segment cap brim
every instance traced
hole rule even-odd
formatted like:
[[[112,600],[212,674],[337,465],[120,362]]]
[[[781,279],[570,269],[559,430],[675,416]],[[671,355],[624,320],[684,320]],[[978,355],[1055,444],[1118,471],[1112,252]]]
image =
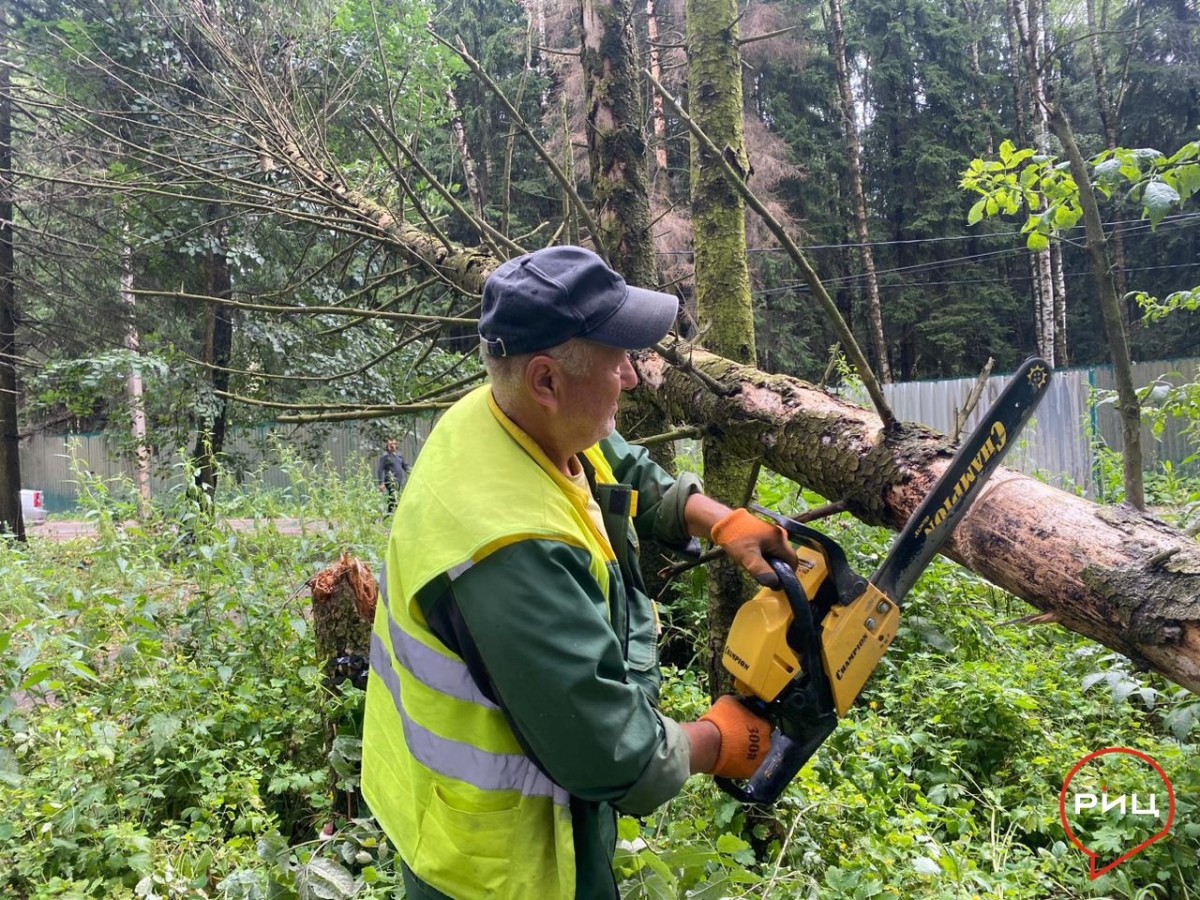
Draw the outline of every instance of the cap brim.
[[[678,313],[679,301],[672,295],[629,286],[627,297],[615,313],[603,322],[580,337],[597,343],[628,350],[635,350],[647,348],[663,339],[674,324]]]

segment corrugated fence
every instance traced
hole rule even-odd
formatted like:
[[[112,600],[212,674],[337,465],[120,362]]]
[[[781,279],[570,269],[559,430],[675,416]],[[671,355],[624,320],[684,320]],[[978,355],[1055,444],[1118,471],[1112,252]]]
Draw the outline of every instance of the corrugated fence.
[[[1112,367],[1056,370],[1049,392],[1005,462],[1009,466],[1043,477],[1058,486],[1095,497],[1098,487],[1093,441],[1097,439],[1117,451],[1122,447],[1119,419],[1111,404],[1091,409],[1088,401],[1092,389],[1113,390]],[[344,426],[323,432],[294,428],[234,430],[225,446],[243,472],[261,471],[261,480],[269,486],[286,486],[289,477],[270,450],[272,439],[292,448],[305,447],[304,457],[320,460],[342,474],[359,467],[371,472],[383,446],[370,438],[357,426]],[[20,443],[23,485],[43,489],[50,512],[66,511],[75,507],[76,479],[72,454],[83,468],[105,478],[133,474],[132,464],[113,455],[111,444],[101,435],[35,436]],[[914,382],[884,385],[884,393],[899,419],[917,422],[944,433],[951,431],[957,410],[962,407],[975,382],[974,377],[931,382]],[[1184,437],[1181,423],[1172,420],[1160,441],[1153,438],[1147,426],[1143,431],[1147,470],[1154,470],[1166,459],[1178,465],[1198,450]],[[1139,388],[1162,378],[1177,383],[1196,379],[1200,358],[1134,364],[1134,382]],[[406,420],[394,430],[403,455],[413,461],[433,421],[428,418]],[[1007,383],[1008,375],[992,375],[966,428],[972,428]],[[151,488],[158,491],[180,484],[168,461],[160,460]]]
[[[289,477],[272,446],[292,447],[300,457],[315,460],[342,474],[358,469],[371,473],[384,445],[356,426],[341,426],[327,431],[281,426],[275,430],[265,427],[231,431],[224,450],[234,463],[228,476],[236,480],[240,473],[253,473],[257,481],[272,487],[288,486]],[[113,444],[101,433],[59,436],[37,435],[21,441],[20,458],[23,485],[43,490],[48,512],[63,512],[76,508],[77,471],[81,470],[106,479],[121,476],[134,477],[133,463],[116,455]],[[411,464],[428,433],[431,418],[409,419],[393,431],[401,453]],[[175,465],[179,456],[153,460],[151,490],[156,493],[179,486],[183,480]]]
[[[1091,390],[1115,390],[1111,366],[1056,370],[1049,390],[1016,446],[1005,460],[1005,465],[1045,478],[1057,486],[1080,491],[1092,498],[1103,485],[1097,482],[1094,440],[1119,452],[1123,446],[1118,415],[1112,403],[1089,408]],[[884,394],[899,419],[923,424],[942,432],[950,432],[957,412],[964,404],[976,380],[972,377],[933,382],[915,382],[884,385]],[[1184,435],[1184,422],[1169,420],[1161,439],[1154,438],[1148,425],[1143,427],[1143,443],[1146,471],[1156,470],[1166,459],[1179,466],[1198,450]],[[1176,384],[1196,380],[1199,358],[1133,364],[1134,386],[1142,388],[1160,379]],[[1009,375],[992,375],[964,431],[972,428],[1008,382]]]

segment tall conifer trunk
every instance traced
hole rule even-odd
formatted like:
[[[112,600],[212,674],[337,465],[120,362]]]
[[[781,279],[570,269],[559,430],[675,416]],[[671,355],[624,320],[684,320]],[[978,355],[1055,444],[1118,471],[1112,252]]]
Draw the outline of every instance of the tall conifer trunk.
[[[881,382],[889,383],[892,379],[882,321],[881,302],[872,247],[863,181],[860,143],[858,135],[858,122],[849,71],[849,61],[846,54],[841,0],[830,0],[830,21],[831,51],[837,75],[843,132],[846,140],[856,235],[860,245],[866,284],[867,318],[875,357],[876,373]]]
[[[10,68],[0,62],[0,533],[12,534],[21,542],[26,538],[20,500],[21,483],[17,410],[16,347],[15,341],[16,305],[14,231],[14,176],[12,166],[12,112]],[[7,13],[0,9],[0,50],[7,55],[8,39]]]
[[[753,313],[746,250],[744,202],[728,183],[718,163],[693,139],[691,145],[691,188],[697,312],[704,346],[728,358],[753,365],[756,357]],[[744,139],[741,63],[737,45],[739,8],[736,0],[688,0],[687,9],[689,112],[743,178],[750,174]],[[709,567],[709,685],[714,694],[723,692],[731,683],[720,662],[726,635],[747,588],[739,570],[723,558]],[[725,450],[719,433],[704,439],[704,475],[707,493],[733,506],[743,503],[754,460]]]
[[[643,112],[640,101],[636,47],[631,26],[632,10],[631,0],[581,0],[582,59],[586,88],[586,136],[600,243],[612,257],[608,262],[632,284],[650,286],[657,283],[653,245],[650,239],[650,212]]]

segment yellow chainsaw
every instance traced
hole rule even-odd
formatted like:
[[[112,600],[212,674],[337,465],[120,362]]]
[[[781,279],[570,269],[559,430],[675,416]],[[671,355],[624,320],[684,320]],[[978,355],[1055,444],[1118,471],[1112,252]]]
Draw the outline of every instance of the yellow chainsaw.
[[[724,791],[742,802],[772,804],[846,714],[897,634],[901,601],[946,540],[1048,390],[1052,370],[1044,360],[1031,357],[1016,372],[897,537],[880,569],[868,580],[854,573],[840,545],[819,531],[756,505],[750,508],[784,527],[795,546],[800,565],[793,571],[785,562],[770,560],[780,580],[779,589],[763,589],[739,609],[728,636],[722,659],[745,705],[774,724],[771,748],[758,770],[744,785],[722,777],[715,780]]]

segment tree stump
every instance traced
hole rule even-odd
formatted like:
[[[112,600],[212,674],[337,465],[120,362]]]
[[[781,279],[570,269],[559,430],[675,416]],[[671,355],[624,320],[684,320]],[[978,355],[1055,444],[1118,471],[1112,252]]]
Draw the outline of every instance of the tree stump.
[[[359,816],[359,792],[362,722],[362,695],[345,696],[344,685],[348,682],[360,691],[365,689],[369,664],[370,640],[378,590],[371,568],[350,554],[343,553],[338,562],[316,574],[309,582],[312,597],[313,621],[318,663],[326,674],[321,699],[326,758],[329,762],[335,815],[349,820]]]

